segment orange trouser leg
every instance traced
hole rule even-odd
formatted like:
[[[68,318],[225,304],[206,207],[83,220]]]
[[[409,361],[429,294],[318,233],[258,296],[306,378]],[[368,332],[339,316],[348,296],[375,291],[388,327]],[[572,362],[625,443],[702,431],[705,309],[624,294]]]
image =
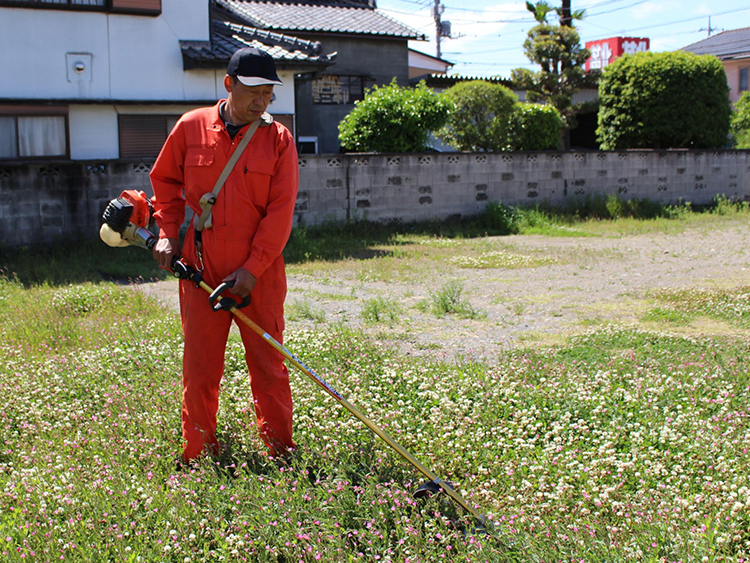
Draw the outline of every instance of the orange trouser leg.
[[[260,436],[273,455],[283,454],[289,449],[295,447],[292,437],[293,406],[288,371],[281,354],[246,325],[239,320],[239,326],[246,352],[245,356],[250,376],[250,381]],[[242,310],[246,314],[278,342],[282,343],[283,319],[280,312],[275,312],[252,303]]]
[[[183,396],[182,425],[184,444],[183,457],[188,460],[198,457],[204,450],[214,453],[218,453],[218,442],[215,435],[220,385],[224,369],[224,357],[229,330],[234,314],[225,311],[213,312],[209,305],[207,292],[188,281],[180,281],[180,291],[182,322],[185,342],[183,360]],[[237,320],[244,346],[260,436],[272,454],[282,454],[295,446],[292,437],[292,399],[288,372],[281,354],[243,322]],[[241,311],[278,341],[283,342],[283,305],[272,306],[278,299],[265,299],[270,288],[259,282],[253,292],[250,304]]]
[[[224,369],[224,358],[227,339],[231,322],[231,312],[212,312],[208,302],[208,294],[190,281],[180,281],[180,298],[182,325],[184,337],[183,372],[183,403],[182,410],[183,456],[185,460],[191,460],[199,456],[204,449],[211,453],[218,453],[218,442],[215,435],[220,385]]]

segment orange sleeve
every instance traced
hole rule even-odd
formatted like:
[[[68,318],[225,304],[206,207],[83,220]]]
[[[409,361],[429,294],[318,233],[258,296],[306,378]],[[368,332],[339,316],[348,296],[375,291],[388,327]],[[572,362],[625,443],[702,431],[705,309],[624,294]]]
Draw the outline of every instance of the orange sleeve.
[[[269,199],[265,217],[260,222],[252,244],[250,257],[242,266],[258,279],[272,262],[281,255],[291,233],[299,181],[298,158],[296,147],[290,132],[285,128],[279,126],[279,134],[277,138],[277,158],[269,192]]]
[[[178,238],[180,228],[185,218],[184,175],[185,136],[183,126],[178,122],[168,137],[157,158],[149,175],[154,194],[152,201],[155,210],[154,217],[160,230],[159,238]]]

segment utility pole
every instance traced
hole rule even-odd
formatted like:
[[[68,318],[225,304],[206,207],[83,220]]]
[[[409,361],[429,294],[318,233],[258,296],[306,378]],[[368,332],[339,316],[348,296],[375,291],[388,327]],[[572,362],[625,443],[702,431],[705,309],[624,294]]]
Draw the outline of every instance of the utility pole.
[[[436,28],[436,50],[437,58],[441,59],[441,41],[443,37],[451,38],[451,27],[450,22],[441,20],[442,13],[444,12],[444,7],[440,2],[440,0],[434,0],[434,4],[432,9],[432,13]]]
[[[702,28],[698,31],[707,31],[707,36],[710,37],[712,33],[712,32],[717,31],[717,28],[713,28],[711,25],[711,18],[709,15],[708,20],[708,28]]]

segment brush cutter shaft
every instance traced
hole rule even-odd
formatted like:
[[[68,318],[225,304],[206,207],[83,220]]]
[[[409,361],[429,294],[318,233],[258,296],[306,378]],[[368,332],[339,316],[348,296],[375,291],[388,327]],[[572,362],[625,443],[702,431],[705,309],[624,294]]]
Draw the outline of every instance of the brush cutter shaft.
[[[241,311],[234,307],[229,310],[239,319],[248,326],[279,352],[296,367],[311,379],[326,392],[335,399],[374,433],[378,436],[425,476],[439,485],[450,497],[482,523],[486,521],[485,517],[472,508],[451,485],[440,479],[382,429],[367,417],[356,407],[347,400],[324,380],[307,367],[293,354]],[[202,280],[197,284],[210,294],[214,295],[214,289]]]

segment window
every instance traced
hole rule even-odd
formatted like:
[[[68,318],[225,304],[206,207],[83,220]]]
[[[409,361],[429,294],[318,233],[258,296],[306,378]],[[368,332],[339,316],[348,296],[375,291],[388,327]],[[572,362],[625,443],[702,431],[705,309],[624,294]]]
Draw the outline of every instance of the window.
[[[161,0],[0,0],[0,6],[22,7],[48,9],[77,10],[83,10],[150,15],[159,15],[161,11]]]
[[[119,132],[120,158],[156,158],[160,151],[169,133],[179,119],[180,115],[159,115],[155,114],[143,115],[134,115],[124,114],[119,116]]]
[[[312,91],[313,103],[318,104],[351,104],[364,98],[364,92],[368,84],[372,80],[363,76],[321,75],[312,83]]]
[[[750,67],[740,68],[739,79],[739,91],[741,92],[748,91],[749,87],[749,79]]]
[[[14,116],[0,115],[0,159],[40,158],[45,157],[67,157],[67,130],[66,117],[62,115],[20,115]]]
[[[318,154],[318,136],[300,136],[297,143],[298,154]]]

